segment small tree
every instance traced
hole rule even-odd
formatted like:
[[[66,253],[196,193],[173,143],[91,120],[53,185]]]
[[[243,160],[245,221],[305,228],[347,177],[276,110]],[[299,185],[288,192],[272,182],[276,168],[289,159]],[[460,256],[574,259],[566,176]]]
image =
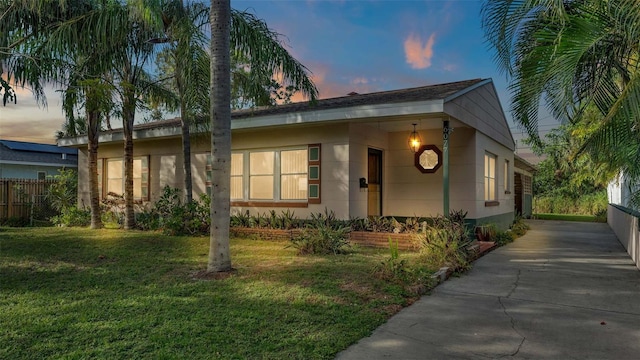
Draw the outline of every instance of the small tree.
[[[69,169],[62,169],[58,175],[51,176],[55,181],[48,189],[45,195],[45,197],[54,209],[59,212],[63,213],[76,206],[77,200],[78,179],[76,171]]]

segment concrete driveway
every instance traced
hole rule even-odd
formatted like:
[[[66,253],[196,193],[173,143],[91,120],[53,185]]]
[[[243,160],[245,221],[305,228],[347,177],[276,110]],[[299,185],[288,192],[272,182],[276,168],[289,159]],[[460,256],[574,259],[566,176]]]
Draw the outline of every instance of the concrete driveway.
[[[530,221],[531,230],[513,243],[492,252],[475,262],[471,271],[459,278],[451,278],[411,306],[398,313],[368,337],[338,354],[337,359],[492,359],[505,357],[523,359],[640,359],[640,274],[607,224],[547,221]]]

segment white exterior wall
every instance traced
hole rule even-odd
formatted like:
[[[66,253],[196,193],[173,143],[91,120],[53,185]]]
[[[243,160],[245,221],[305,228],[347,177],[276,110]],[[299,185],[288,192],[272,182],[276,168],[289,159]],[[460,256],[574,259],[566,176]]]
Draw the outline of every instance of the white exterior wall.
[[[443,206],[442,185],[442,166],[434,173],[422,173],[414,166],[414,155],[407,146],[410,129],[406,131],[389,133],[389,147],[387,153],[386,162],[383,168],[383,179],[387,185],[383,187],[383,214],[390,216],[434,216],[442,213]],[[418,131],[424,144],[434,144],[442,151],[442,131],[438,130]]]
[[[325,208],[333,210],[339,218],[349,219],[349,158],[348,125],[341,124],[321,127],[316,126],[292,129],[274,129],[238,132],[234,132],[232,150],[275,149],[321,143],[321,204],[309,204],[307,208],[294,208],[295,215],[301,218],[308,217],[311,213],[324,212]],[[139,140],[134,143],[134,156],[149,156],[149,181],[150,201],[155,202],[162,194],[162,189],[166,186],[184,189],[181,140],[177,137],[147,141]],[[192,172],[194,197],[206,191],[206,158],[198,155],[211,149],[208,137],[192,138]],[[88,206],[90,202],[86,150],[81,150],[78,157],[79,177],[79,204]],[[121,158],[123,153],[123,144],[99,144],[99,158]],[[273,209],[269,207],[232,207],[232,212],[244,212],[248,210],[252,213],[263,213]],[[279,212],[286,208],[272,208]]]
[[[324,212],[325,208],[334,211],[338,218],[349,219],[349,153],[348,124],[337,124],[329,126],[319,126],[299,127],[295,129],[269,129],[247,132],[237,132],[233,133],[232,150],[275,149],[290,146],[296,146],[321,143],[321,204],[309,204],[307,208],[298,208],[292,209],[297,217],[302,218],[308,217],[312,213]],[[248,210],[252,213],[262,213],[271,209],[264,207],[252,207],[248,208],[232,207],[232,212],[237,211],[243,212]],[[281,212],[276,207],[276,212]]]
[[[481,133],[476,131],[476,150],[475,159],[476,173],[475,200],[476,198],[475,214],[469,213],[468,217],[477,219],[511,213],[515,212],[514,211],[513,177],[509,177],[511,193],[506,195],[503,172],[505,159],[509,161],[510,173],[513,173],[514,156],[512,151]],[[496,156],[496,170],[497,193],[496,195],[499,205],[495,206],[486,206],[484,198],[484,158],[486,151]]]

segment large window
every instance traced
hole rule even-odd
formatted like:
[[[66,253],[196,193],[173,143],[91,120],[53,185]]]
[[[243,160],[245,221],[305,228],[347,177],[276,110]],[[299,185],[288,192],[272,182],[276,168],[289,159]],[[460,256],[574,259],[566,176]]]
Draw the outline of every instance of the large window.
[[[269,202],[304,201],[308,200],[309,188],[309,150],[306,148],[269,150],[237,151],[232,153],[231,170],[231,199],[235,201],[259,201]],[[314,165],[313,170],[313,175],[319,182],[319,165]]]
[[[485,201],[492,201],[496,200],[496,156],[489,153],[485,153],[484,162],[484,185]]]
[[[98,159],[98,184],[103,198],[109,193],[113,193],[120,195],[124,195],[124,162],[122,158],[117,158],[113,159]],[[133,161],[133,194],[134,200],[149,200],[149,180],[148,157],[144,156],[142,157],[135,157]]]

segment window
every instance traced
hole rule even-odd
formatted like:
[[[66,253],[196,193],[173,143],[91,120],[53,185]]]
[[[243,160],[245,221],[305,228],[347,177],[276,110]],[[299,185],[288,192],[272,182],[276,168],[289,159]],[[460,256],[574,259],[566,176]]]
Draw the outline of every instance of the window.
[[[45,171],[38,171],[37,174],[37,179],[40,180],[44,180],[46,179],[46,175],[47,175]]]
[[[231,158],[231,192],[230,197],[232,200],[243,199],[244,197],[244,182],[243,178],[244,170],[244,158],[243,153],[232,153]]]
[[[262,202],[272,204],[276,204],[280,202],[284,204],[293,202],[305,204],[311,202],[319,203],[320,197],[320,149],[319,144],[302,148],[279,149],[275,150],[237,151],[232,153],[231,168],[231,201]]]
[[[114,193],[120,195],[124,194],[124,161],[120,158],[115,159],[98,159],[98,171],[99,187],[104,189],[100,192],[105,196],[109,193]],[[149,196],[149,178],[148,157],[144,156],[142,157],[135,157],[133,160],[133,194],[134,200],[148,200]],[[103,187],[106,181],[106,188]]]
[[[280,188],[280,200],[300,200],[307,199],[307,149],[302,150],[297,150],[281,151],[281,164],[280,179],[281,183]]]
[[[497,200],[496,197],[496,156],[489,153],[485,153],[484,162],[484,185],[485,201],[492,201]]]
[[[507,160],[505,160],[504,167],[504,185],[505,193],[509,194],[511,189],[510,184],[510,178],[509,161]]]
[[[249,198],[252,200],[270,200],[274,199],[275,151],[262,151],[260,152],[253,152],[249,153]]]

